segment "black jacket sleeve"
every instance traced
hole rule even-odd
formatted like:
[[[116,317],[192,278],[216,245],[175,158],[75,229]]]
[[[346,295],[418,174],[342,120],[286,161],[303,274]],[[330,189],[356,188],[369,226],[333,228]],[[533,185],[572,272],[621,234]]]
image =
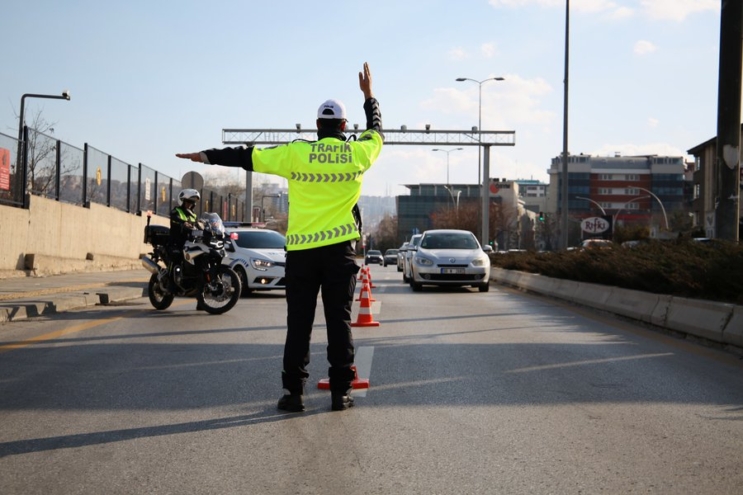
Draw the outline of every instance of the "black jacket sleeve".
[[[253,171],[252,155],[253,146],[244,147],[231,147],[220,149],[211,149],[203,151],[207,158],[210,164],[234,167],[240,167],[248,171]]]
[[[374,97],[367,99],[364,103],[364,109],[366,116],[366,130],[374,130],[382,136],[382,117],[378,101]]]

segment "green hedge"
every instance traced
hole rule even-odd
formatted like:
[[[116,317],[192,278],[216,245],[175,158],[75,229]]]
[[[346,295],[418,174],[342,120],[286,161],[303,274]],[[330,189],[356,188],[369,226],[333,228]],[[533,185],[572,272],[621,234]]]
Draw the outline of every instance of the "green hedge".
[[[655,293],[739,304],[743,304],[743,246],[729,242],[717,241],[706,243],[685,240],[676,242],[663,242],[653,241],[629,248],[615,244],[612,248],[592,248],[567,251],[538,253],[534,252],[495,254],[491,256],[493,266],[509,269],[542,274],[546,276],[619,287]]]

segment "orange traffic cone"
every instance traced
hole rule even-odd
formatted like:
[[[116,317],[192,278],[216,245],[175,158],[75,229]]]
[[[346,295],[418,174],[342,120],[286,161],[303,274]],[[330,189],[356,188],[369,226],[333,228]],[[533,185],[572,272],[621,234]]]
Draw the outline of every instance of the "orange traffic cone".
[[[363,281],[363,280],[366,276],[366,271],[367,265],[363,264],[365,265],[362,265],[359,272],[358,279],[359,281]]]
[[[368,265],[367,264],[366,271],[366,275],[369,283],[369,287],[372,288],[376,288],[376,287],[373,283],[371,276],[370,266]]]
[[[370,302],[374,302],[377,300],[373,298],[369,284],[368,279],[364,278],[359,296],[360,297],[355,300],[357,301],[361,301],[364,296],[364,292],[368,293],[368,298]]]
[[[371,292],[369,288],[368,283],[364,283],[360,296],[361,301],[359,311],[356,322],[351,323],[351,327],[379,326],[379,322],[374,321],[371,311]]]
[[[350,366],[354,373],[354,378],[351,384],[353,389],[369,389],[369,379],[362,379],[358,378],[357,370],[355,365]],[[329,378],[325,378],[318,381],[318,389],[330,390]]]

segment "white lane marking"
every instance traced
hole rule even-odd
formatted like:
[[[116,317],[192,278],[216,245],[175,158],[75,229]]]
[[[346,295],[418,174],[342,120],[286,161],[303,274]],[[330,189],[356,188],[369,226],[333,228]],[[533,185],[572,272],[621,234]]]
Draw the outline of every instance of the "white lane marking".
[[[361,346],[356,349],[355,356],[355,363],[357,374],[359,378],[369,379],[370,377],[371,368],[374,350],[374,346]],[[368,389],[354,389],[352,393],[355,396],[362,397],[366,397]],[[370,379],[370,387],[373,386]]]

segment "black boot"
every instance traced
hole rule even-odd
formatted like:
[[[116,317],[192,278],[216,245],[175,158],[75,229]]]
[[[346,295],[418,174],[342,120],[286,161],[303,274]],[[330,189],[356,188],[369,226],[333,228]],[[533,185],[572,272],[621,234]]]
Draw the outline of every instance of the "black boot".
[[[332,393],[332,397],[331,410],[336,411],[342,411],[354,406],[354,400],[350,393],[342,393]]]
[[[278,400],[278,409],[283,411],[292,412],[301,412],[305,411],[305,408],[303,400],[303,395],[299,394],[286,394]]]

